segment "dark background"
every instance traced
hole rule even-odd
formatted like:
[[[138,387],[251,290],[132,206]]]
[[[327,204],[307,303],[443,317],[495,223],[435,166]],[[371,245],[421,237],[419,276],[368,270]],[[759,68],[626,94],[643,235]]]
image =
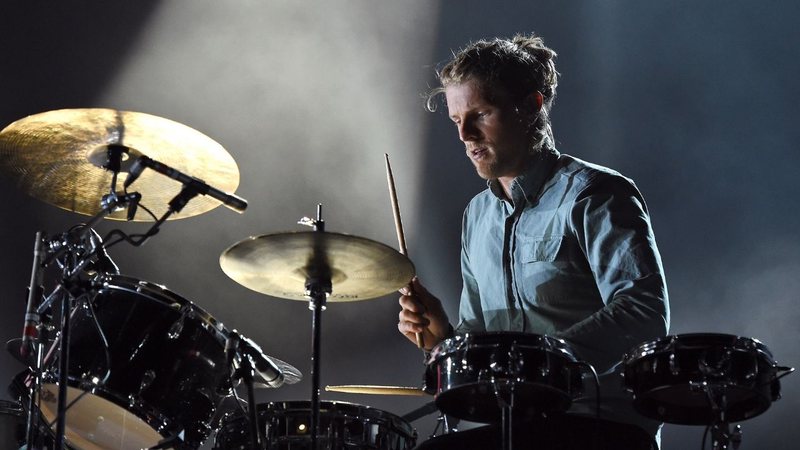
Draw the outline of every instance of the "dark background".
[[[243,288],[223,274],[217,260],[224,249],[250,235],[300,230],[297,219],[315,214],[315,204],[323,203],[328,230],[349,233],[397,246],[383,169],[383,152],[392,158],[410,253],[418,273],[455,316],[460,285],[458,259],[460,215],[467,200],[482,188],[445,114],[425,112],[420,94],[434,84],[434,66],[470,40],[536,31],[559,53],[557,67],[562,75],[552,119],[559,150],[616,169],[635,180],[648,202],[669,285],[672,320],[670,333],[717,332],[759,338],[783,365],[797,366],[800,359],[800,309],[796,305],[800,284],[797,185],[800,89],[797,80],[800,6],[789,1],[574,1],[471,1],[219,2],[79,2],[44,4],[5,2],[0,7],[0,128],[30,114],[61,108],[101,107],[144,112],[172,119],[201,131],[224,146],[239,164],[241,180],[237,193],[251,202],[244,216],[223,208],[171,223],[142,248],[119,245],[109,251],[125,274],[166,286],[259,343],[266,352],[310,373],[310,314],[305,303],[267,297]],[[396,294],[372,301],[330,304],[323,317],[322,384],[420,385],[423,356],[396,332]],[[88,218],[29,198],[6,176],[0,180],[2,211],[0,295],[2,340],[20,336],[35,231],[57,234]],[[793,375],[782,380],[782,398],[760,417],[744,422],[744,448],[791,449],[800,438],[793,414],[800,405],[800,377]],[[323,393],[323,399],[351,401],[402,416],[430,399]],[[699,448],[703,428],[666,425],[662,433],[664,449]],[[258,391],[258,401],[310,399],[309,377],[297,385]],[[0,356],[0,379],[9,379],[23,367],[8,355]],[[129,232],[143,231],[143,225],[117,222],[99,225],[101,233],[118,226]],[[413,423],[424,437],[432,431],[434,415]]]

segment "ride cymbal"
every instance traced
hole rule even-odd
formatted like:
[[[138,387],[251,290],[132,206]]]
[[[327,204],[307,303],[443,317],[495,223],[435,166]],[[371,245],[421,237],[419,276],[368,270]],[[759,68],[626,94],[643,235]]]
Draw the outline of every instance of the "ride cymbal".
[[[239,183],[238,165],[221,145],[198,131],[171,120],[143,113],[103,109],[64,109],[35,114],[14,122],[0,132],[0,173],[12,178],[21,189],[33,197],[55,206],[78,213],[93,216],[101,210],[101,198],[112,191],[112,172],[107,169],[109,148],[121,149],[123,153],[117,185],[120,189],[130,167],[138,156],[144,155],[208,183],[225,192],[234,192]],[[176,181],[150,170],[145,170],[129,189],[141,193],[141,203],[159,217],[167,211],[169,201],[180,192],[182,185]],[[201,195],[191,201],[178,213],[172,215],[170,219],[185,218],[206,212],[220,205],[217,200]],[[138,208],[134,221],[154,221],[142,208]],[[126,220],[126,210],[111,213],[107,218]]]
[[[364,300],[379,297],[396,291],[409,282],[414,274],[414,266],[408,258],[386,245],[360,237],[337,233],[310,231],[281,233],[251,237],[235,244],[223,252],[220,258],[220,264],[224,272],[235,281],[252,290],[275,297],[296,300],[307,300],[305,282],[310,279],[330,279],[332,289],[328,301],[340,302]]]

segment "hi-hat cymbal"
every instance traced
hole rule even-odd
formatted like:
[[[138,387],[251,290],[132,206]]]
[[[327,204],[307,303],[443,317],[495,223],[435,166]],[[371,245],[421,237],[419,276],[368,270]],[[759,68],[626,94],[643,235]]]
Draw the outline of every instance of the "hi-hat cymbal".
[[[101,197],[111,191],[112,172],[106,169],[108,146],[124,149],[119,184],[120,188],[130,166],[141,154],[209,183],[225,192],[234,192],[239,183],[239,171],[235,161],[221,145],[203,134],[189,127],[167,119],[143,113],[103,109],[63,109],[36,114],[16,121],[0,132],[0,172],[14,179],[19,187],[31,196],[55,206],[82,214],[93,216],[101,210]],[[146,169],[129,189],[142,195],[141,204],[160,217],[168,208],[168,202],[180,192],[182,185],[176,181]],[[171,215],[171,219],[184,218],[203,213],[219,206],[219,201],[199,195],[178,213]],[[154,220],[140,207],[133,220],[150,221]],[[107,218],[125,220],[126,211],[116,211]]]
[[[331,385],[325,387],[325,391],[358,394],[387,395],[416,396],[425,396],[429,394],[417,387],[390,386],[372,385],[340,385],[330,386]]]
[[[220,258],[220,264],[224,272],[235,281],[252,290],[276,297],[295,300],[309,300],[305,295],[305,283],[308,278],[330,278],[332,289],[328,301],[340,302],[363,300],[379,297],[395,291],[407,284],[414,274],[414,266],[408,258],[386,245],[360,237],[337,233],[310,231],[272,234],[248,238],[235,244],[223,252]]]

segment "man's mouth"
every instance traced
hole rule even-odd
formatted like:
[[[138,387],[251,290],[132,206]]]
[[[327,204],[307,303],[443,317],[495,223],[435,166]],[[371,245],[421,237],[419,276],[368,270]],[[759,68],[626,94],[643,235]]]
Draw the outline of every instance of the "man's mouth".
[[[485,147],[477,147],[479,148],[472,149],[468,151],[468,154],[470,158],[474,161],[479,161],[483,159],[487,156],[489,150]]]

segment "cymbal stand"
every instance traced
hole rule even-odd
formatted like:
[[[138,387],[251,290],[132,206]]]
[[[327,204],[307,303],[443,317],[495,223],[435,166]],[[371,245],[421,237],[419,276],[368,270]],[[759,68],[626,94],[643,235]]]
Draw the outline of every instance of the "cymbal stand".
[[[28,294],[28,305],[25,320],[24,338],[19,351],[21,355],[28,356],[31,347],[34,349],[35,361],[32,371],[33,378],[28,401],[28,413],[26,424],[26,438],[27,448],[33,448],[36,439],[35,430],[39,427],[37,414],[32,413],[36,408],[36,401],[38,397],[41,384],[41,369],[43,353],[43,346],[40,338],[41,324],[40,316],[36,311],[35,304],[43,294],[43,282],[44,268],[42,264],[44,260],[44,247],[46,238],[43,231],[38,231],[35,238],[33,263]],[[25,338],[31,338],[30,346]]]
[[[331,272],[329,264],[322,255],[322,251],[316,249],[308,265],[308,274],[305,284],[305,294],[309,299],[309,307],[312,311],[312,389],[311,404],[312,412],[310,424],[311,430],[311,450],[318,450],[320,404],[320,368],[321,346],[321,325],[322,315],[328,295],[332,292]],[[317,218],[313,220],[305,217],[298,222],[302,225],[311,226],[316,232],[324,233],[325,224],[321,217],[322,205],[317,204]]]

